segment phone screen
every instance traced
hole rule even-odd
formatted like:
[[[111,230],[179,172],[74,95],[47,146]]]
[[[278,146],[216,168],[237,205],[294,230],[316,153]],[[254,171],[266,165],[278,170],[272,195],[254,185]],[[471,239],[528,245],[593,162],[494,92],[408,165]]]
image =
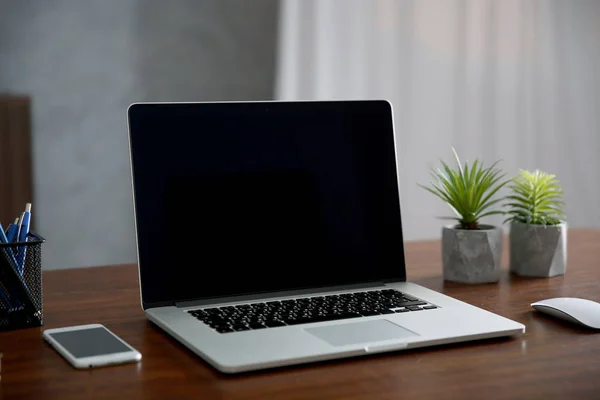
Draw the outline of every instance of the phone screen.
[[[104,328],[95,328],[53,333],[49,335],[55,340],[76,358],[80,358],[112,354],[130,351],[132,350],[124,344],[108,331]]]

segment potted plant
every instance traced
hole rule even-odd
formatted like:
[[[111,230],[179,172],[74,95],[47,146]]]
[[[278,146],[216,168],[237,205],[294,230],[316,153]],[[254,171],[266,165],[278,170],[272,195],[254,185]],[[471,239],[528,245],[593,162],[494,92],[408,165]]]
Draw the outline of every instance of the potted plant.
[[[482,218],[496,214],[505,214],[501,211],[494,210],[493,206],[504,199],[494,197],[498,191],[509,182],[496,166],[498,161],[486,167],[477,159],[471,165],[467,162],[462,165],[457,152],[452,148],[457,164],[456,170],[451,168],[441,160],[442,168],[432,169],[431,173],[433,180],[429,186],[419,185],[445,202],[456,215],[452,217],[440,217],[444,219],[456,220],[456,223],[442,228],[442,254],[444,280],[463,283],[485,283],[499,281],[501,259],[503,244],[503,230],[498,227],[481,223]]]
[[[545,173],[538,170],[533,172],[522,170],[513,180],[509,187],[512,193],[508,197],[509,216],[510,226],[509,242],[510,246],[510,270],[518,275],[536,277],[550,277],[564,274],[566,269],[567,249],[567,225],[565,221],[563,194],[560,184],[555,175]]]

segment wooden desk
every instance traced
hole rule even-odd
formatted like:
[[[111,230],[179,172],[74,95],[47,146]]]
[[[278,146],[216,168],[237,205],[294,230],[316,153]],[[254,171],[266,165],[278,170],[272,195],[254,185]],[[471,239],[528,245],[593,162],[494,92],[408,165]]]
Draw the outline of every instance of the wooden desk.
[[[434,399],[486,399],[505,398],[528,399],[600,399],[600,334],[532,312],[529,303],[549,297],[574,296],[600,301],[600,231],[580,230],[569,233],[569,262],[566,276],[549,279],[524,279],[504,274],[500,283],[472,286],[444,283],[441,277],[439,241],[407,243],[407,260],[410,280],[523,323],[528,327],[524,337],[416,350],[372,357],[323,363],[231,377],[219,374],[190,352],[146,321],[140,307],[137,271],[133,265],[46,272],[44,276],[45,302],[45,328],[98,322],[104,324],[142,352],[144,360],[138,365],[128,365],[81,371],[74,370],[52,349],[43,342],[40,328],[0,333],[0,351],[4,352],[0,393],[2,399],[131,399],[146,398],[169,399]]]

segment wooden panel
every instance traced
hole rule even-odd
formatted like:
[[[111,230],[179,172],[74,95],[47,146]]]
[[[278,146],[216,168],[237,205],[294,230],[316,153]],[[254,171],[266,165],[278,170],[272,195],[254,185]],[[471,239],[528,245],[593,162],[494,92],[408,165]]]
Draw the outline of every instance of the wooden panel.
[[[6,226],[24,210],[25,203],[33,201],[31,141],[31,109],[29,97],[0,95],[0,222]]]
[[[550,297],[571,296],[600,301],[600,230],[576,230],[569,233],[569,263],[566,275],[548,279],[528,279],[511,276],[505,268],[500,282],[496,284],[466,285],[444,282],[441,276],[440,241],[413,242],[406,245],[409,280],[523,323],[528,328],[525,335],[515,339],[498,339],[415,350],[364,358],[335,361],[246,374],[230,377],[217,372],[145,319],[140,305],[137,269],[135,265],[44,272],[45,310],[46,328],[96,322],[104,324],[142,352],[144,360],[138,365],[126,365],[80,371],[75,370],[41,339],[42,328],[0,333],[0,351],[4,352],[0,398],[5,399],[207,399],[312,399],[325,400],[348,399],[437,399],[598,399],[600,391],[600,334],[532,311],[530,302]]]

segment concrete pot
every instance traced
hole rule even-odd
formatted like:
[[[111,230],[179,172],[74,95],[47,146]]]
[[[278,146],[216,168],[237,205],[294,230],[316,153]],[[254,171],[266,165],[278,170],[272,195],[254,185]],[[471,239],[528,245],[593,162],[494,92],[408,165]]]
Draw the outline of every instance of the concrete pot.
[[[442,250],[444,279],[448,281],[471,284],[496,282],[499,280],[503,242],[503,233],[502,229],[489,225],[481,225],[481,230],[468,230],[460,229],[455,226],[447,226],[442,228]]]
[[[564,274],[566,270],[567,254],[567,226],[564,222],[559,225],[552,226],[542,225],[534,225],[517,222],[512,222],[510,228],[510,271],[518,275],[533,277],[551,277]]]

